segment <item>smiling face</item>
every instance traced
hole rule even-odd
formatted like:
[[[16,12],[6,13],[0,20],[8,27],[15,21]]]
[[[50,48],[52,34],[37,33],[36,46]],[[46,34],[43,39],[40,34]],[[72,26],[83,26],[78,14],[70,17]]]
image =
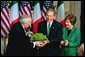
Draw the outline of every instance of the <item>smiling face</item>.
[[[52,22],[55,17],[55,13],[53,9],[49,9],[46,14],[46,18],[48,22],[49,21],[50,22],[51,20]]]
[[[75,15],[74,14],[70,14],[66,16],[65,20],[66,22],[65,21],[66,28],[71,29],[73,29],[71,28],[75,25],[76,21],[77,20]]]
[[[53,20],[54,18],[54,13],[52,12],[47,12],[47,15],[46,16],[47,20]]]
[[[66,28],[70,30],[71,30],[73,26],[69,19],[67,19],[66,22]]]

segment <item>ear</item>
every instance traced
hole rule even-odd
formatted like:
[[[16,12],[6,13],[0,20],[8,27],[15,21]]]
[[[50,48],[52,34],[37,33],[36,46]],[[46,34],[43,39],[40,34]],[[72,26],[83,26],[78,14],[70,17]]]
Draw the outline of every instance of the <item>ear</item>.
[[[58,15],[54,15],[54,20],[56,20],[57,16]]]

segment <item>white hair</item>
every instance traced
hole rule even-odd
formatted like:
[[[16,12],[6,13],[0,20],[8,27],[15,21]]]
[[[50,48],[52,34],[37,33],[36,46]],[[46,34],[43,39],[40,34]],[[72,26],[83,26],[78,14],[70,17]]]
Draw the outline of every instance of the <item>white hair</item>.
[[[31,17],[27,16],[29,17],[24,17],[23,19],[23,16],[20,20],[20,21],[22,24],[27,22],[31,20]]]

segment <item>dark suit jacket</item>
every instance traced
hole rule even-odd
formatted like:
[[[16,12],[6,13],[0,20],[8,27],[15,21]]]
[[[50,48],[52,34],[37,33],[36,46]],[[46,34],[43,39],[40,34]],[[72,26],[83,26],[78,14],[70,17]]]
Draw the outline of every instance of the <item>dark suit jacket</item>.
[[[58,56],[60,52],[59,48],[59,44],[62,37],[62,27],[60,23],[54,20],[53,21],[53,22],[51,26],[49,36],[47,36],[50,42],[50,44],[48,44],[44,47],[39,49],[39,54],[45,56],[43,55],[52,56]],[[47,35],[47,21],[44,21],[40,23],[38,28],[38,32],[43,33],[45,35]]]
[[[6,51],[6,55],[9,56],[32,56],[33,54],[33,43],[30,43],[29,39],[30,38],[26,36],[23,28],[20,23],[18,23],[14,25],[11,29],[9,35],[8,41],[8,45]]]

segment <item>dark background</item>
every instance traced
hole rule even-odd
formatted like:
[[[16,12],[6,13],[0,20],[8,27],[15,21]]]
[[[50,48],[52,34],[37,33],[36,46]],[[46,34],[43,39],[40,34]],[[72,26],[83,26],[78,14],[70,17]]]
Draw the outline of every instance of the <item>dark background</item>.
[[[84,7],[84,1],[81,1],[81,20],[80,18],[81,26],[80,24],[81,28],[81,43],[84,43],[84,25],[85,27],[84,23],[84,18],[85,20],[84,16],[85,17],[84,13],[84,9],[85,5]]]

